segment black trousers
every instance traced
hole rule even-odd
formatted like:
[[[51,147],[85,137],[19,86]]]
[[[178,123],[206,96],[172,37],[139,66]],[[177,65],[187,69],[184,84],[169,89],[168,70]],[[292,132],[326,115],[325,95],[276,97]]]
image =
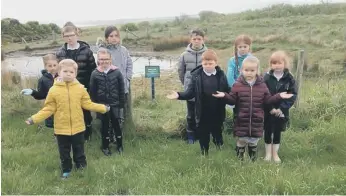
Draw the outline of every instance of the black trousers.
[[[195,110],[195,102],[191,101],[187,101],[187,118],[186,116],[187,124],[187,132],[196,135],[196,127]]]
[[[270,143],[276,144],[280,144],[281,138],[281,132],[284,131],[284,127],[286,122],[284,119],[275,117],[274,116],[270,116],[270,117],[265,120],[267,120],[264,133],[264,140],[266,144],[272,144]],[[272,135],[273,133],[273,138],[271,137]]]
[[[86,157],[84,151],[84,132],[81,132],[71,136],[63,135],[56,135],[59,151],[61,163],[62,172],[64,173],[67,172],[71,172],[72,168],[72,160],[70,155],[71,149],[72,146],[73,158],[73,160],[77,169],[86,167],[87,163],[86,161]]]
[[[102,147],[104,149],[109,148],[110,138],[109,130],[114,131],[117,143],[117,146],[122,146],[122,130],[120,126],[120,118],[118,118],[115,114],[114,108],[111,108],[109,112],[106,113],[101,115],[101,121],[102,123],[101,127]],[[111,125],[110,127],[110,123],[111,121]]]
[[[91,112],[87,110],[85,110],[83,109],[84,122],[86,127],[85,134],[85,139],[89,139],[89,138],[92,134],[92,126],[91,128],[92,119]]]
[[[213,143],[218,146],[222,146],[223,145],[222,128],[222,123],[220,123],[217,121],[210,121],[208,122],[201,122],[200,126],[198,128],[199,143],[200,143],[201,150],[208,151],[209,149],[210,138],[210,134],[212,134],[213,138]]]

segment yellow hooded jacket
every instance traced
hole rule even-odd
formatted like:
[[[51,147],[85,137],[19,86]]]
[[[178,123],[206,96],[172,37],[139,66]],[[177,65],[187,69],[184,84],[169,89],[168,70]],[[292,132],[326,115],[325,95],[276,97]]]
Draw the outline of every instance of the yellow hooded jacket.
[[[82,108],[86,110],[102,113],[106,113],[106,106],[102,104],[97,104],[92,102],[89,95],[83,85],[76,80],[72,82],[68,82],[59,81],[59,79],[56,79],[53,85],[50,89],[46,98],[44,106],[39,112],[31,117],[33,123],[38,123],[44,120],[50,116],[54,114],[54,130],[55,134],[60,135],[74,135],[81,132],[85,131],[85,126]]]

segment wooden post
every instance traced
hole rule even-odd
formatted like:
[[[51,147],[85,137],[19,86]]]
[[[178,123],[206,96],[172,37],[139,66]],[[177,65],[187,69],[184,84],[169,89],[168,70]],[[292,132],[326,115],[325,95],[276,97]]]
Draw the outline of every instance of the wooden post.
[[[303,78],[304,62],[305,56],[305,52],[304,50],[300,50],[299,53],[297,65],[296,76],[297,90],[298,88],[297,94],[297,98],[295,103],[295,107],[298,108],[299,108],[300,95],[301,91],[302,84]]]

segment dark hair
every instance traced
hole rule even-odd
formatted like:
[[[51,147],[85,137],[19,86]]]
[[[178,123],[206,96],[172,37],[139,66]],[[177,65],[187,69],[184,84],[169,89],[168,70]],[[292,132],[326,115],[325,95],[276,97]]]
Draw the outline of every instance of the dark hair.
[[[107,28],[106,26],[105,32],[104,30],[106,40],[113,31],[117,31],[119,37],[120,35],[120,33],[117,27],[113,26],[108,26]]]
[[[200,36],[204,38],[205,34],[204,31],[203,31],[199,29],[194,29],[190,32],[190,36],[197,35],[195,36]]]

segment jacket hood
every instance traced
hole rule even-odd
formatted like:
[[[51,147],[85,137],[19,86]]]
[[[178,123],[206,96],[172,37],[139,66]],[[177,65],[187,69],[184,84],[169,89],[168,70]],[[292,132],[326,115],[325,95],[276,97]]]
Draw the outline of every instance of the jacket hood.
[[[105,42],[103,38],[99,37],[98,39],[97,37],[96,45],[98,48],[102,48],[101,47],[109,49],[114,48],[118,48],[120,45],[120,43],[116,44],[109,44]]]
[[[192,44],[191,43],[187,46],[186,51],[193,54],[201,54],[207,50],[207,46],[206,48],[205,44],[203,44],[201,49],[197,51],[192,49]]]
[[[114,65],[111,65],[110,68],[110,70],[114,70],[118,69],[118,67]],[[97,69],[99,72],[104,72],[104,69],[100,66],[98,66]]]

